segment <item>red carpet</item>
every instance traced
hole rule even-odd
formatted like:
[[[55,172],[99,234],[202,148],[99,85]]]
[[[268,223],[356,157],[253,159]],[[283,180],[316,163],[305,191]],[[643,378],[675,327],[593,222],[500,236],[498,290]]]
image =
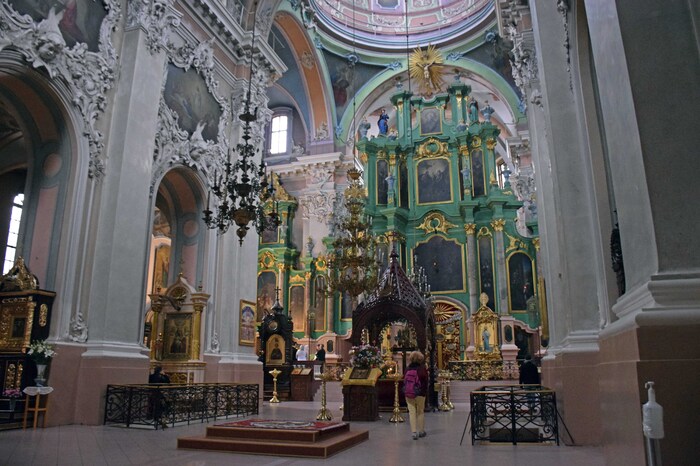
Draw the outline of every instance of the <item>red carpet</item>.
[[[252,428],[273,429],[296,430],[323,430],[341,425],[346,423],[340,422],[310,421],[278,420],[249,419],[240,421],[230,422],[214,425],[217,427],[233,427]]]

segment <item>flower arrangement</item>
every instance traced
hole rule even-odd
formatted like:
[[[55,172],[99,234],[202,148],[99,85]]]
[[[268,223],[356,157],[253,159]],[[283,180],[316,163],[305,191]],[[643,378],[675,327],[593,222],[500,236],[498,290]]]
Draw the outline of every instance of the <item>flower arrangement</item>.
[[[8,389],[5,389],[3,393],[3,397],[4,396],[11,399],[15,399],[20,398],[22,397],[22,393],[20,389],[16,388],[12,388]]]
[[[353,367],[362,368],[372,368],[381,366],[383,362],[380,349],[374,346],[368,345],[363,345],[361,346],[353,346],[350,352],[351,358],[350,362]]]
[[[53,349],[51,345],[47,344],[45,340],[31,342],[29,347],[28,354],[37,364],[47,364],[57,353]]]

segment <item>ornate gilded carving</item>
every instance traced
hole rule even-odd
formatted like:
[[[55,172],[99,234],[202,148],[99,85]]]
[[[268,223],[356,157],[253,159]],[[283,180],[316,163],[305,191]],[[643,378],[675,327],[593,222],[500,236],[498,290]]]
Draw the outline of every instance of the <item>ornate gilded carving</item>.
[[[469,224],[465,224],[464,227],[465,233],[468,235],[474,235],[476,230],[476,224],[471,223]]]
[[[432,212],[425,217],[423,221],[416,229],[423,230],[424,234],[440,232],[447,235],[448,230],[457,226],[457,225],[450,223],[442,213],[438,212]]]
[[[512,236],[506,232],[505,231],[505,236],[509,239],[509,244],[506,248],[506,253],[516,249],[525,249],[526,247],[525,243],[522,241]]]
[[[406,238],[405,237],[401,232],[397,231],[393,230],[395,231],[390,231],[386,232],[386,235],[389,240],[394,243],[398,243],[402,244],[406,242]]]
[[[444,157],[449,156],[448,146],[448,142],[442,142],[435,138],[432,137],[418,147],[415,158],[417,159],[435,157]]]
[[[477,136],[473,136],[471,140],[471,147],[474,148],[480,148],[482,144],[482,142],[481,138]]]
[[[34,311],[37,303],[34,301],[32,296],[4,298],[0,306],[0,350],[5,351],[18,352],[22,351],[29,346],[34,319]]]
[[[536,252],[540,250],[540,238],[538,237],[532,239],[532,243],[535,248]]]
[[[486,237],[492,237],[492,234],[487,227],[481,227],[477,235],[477,238]]]
[[[387,159],[387,152],[383,150],[379,150],[376,155],[376,158],[379,159]]]
[[[498,315],[487,306],[489,299],[487,294],[482,292],[479,299],[481,306],[473,316],[475,340],[474,345],[476,349],[474,355],[476,360],[500,360],[501,358],[499,347],[497,327],[498,327]]]
[[[45,327],[47,325],[48,307],[45,303],[40,305],[39,318],[39,324],[41,327]]]
[[[269,251],[265,251],[260,255],[258,263],[258,269],[271,269],[275,267],[276,260],[273,254]]]
[[[304,275],[294,275],[290,277],[289,282],[292,283],[297,283],[304,284],[306,281]]]
[[[497,144],[497,143],[496,139],[492,138],[487,138],[486,145],[487,149],[493,151],[495,148]]]
[[[496,219],[491,222],[491,226],[493,230],[499,232],[503,231],[505,224],[505,219]]]
[[[275,199],[282,201],[294,202],[295,203],[297,202],[296,198],[290,195],[282,185],[278,174],[273,172],[272,180],[273,186],[275,190]]]
[[[38,278],[30,272],[26,267],[25,262],[22,256],[18,256],[14,264],[10,269],[7,274],[3,275],[0,281],[0,291],[8,292],[9,291],[25,291],[38,289]]]

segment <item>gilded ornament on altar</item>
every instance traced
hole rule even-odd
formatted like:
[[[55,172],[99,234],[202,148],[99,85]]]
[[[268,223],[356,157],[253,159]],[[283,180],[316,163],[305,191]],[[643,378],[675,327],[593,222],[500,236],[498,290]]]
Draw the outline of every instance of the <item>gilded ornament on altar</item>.
[[[425,142],[419,146],[416,152],[416,159],[431,157],[443,157],[449,155],[448,146],[448,142],[442,142],[435,138],[431,137]]]
[[[365,166],[368,162],[368,154],[364,152],[359,155],[360,162],[361,161]]]
[[[386,151],[382,150],[379,150],[377,153],[377,159],[385,159],[387,158],[387,154]]]
[[[537,252],[538,251],[540,250],[540,238],[533,238],[532,242]]]
[[[505,219],[496,219],[491,222],[492,229],[498,232],[499,232],[503,231],[505,224]]]
[[[259,262],[259,269],[269,269],[274,267],[276,261],[274,255],[270,251],[266,251],[260,255]]]
[[[493,138],[488,138],[486,142],[487,149],[493,151],[497,144],[497,141]]]
[[[486,237],[490,237],[493,235],[492,234],[488,229],[487,227],[481,227],[477,235],[477,238]]]
[[[45,303],[40,305],[39,320],[39,324],[41,327],[45,327],[47,325],[48,307]]]
[[[477,136],[474,136],[471,141],[471,147],[474,148],[480,148],[482,144],[481,138]]]
[[[510,235],[506,232],[505,234],[509,241],[509,244],[506,249],[506,253],[512,251],[510,250],[519,249],[525,249],[526,247],[525,243],[524,243],[520,240]]]
[[[23,256],[19,256],[16,260],[14,264],[10,269],[0,280],[0,291],[22,291],[35,290],[39,288],[38,278],[27,269]]]
[[[465,234],[470,235],[474,235],[476,230],[476,224],[471,223],[469,224],[465,224],[464,226]]]
[[[427,95],[431,95],[440,91],[444,83],[443,82],[440,69],[443,62],[443,58],[440,52],[435,46],[431,44],[424,50],[418,48],[414,50],[410,58],[410,77],[416,80],[422,93]]]
[[[290,278],[290,283],[305,283],[306,280],[305,279],[303,275],[295,275]]]
[[[491,172],[490,175],[489,181],[491,185],[498,185],[498,181],[497,181],[495,176],[493,172]]]
[[[425,234],[440,232],[446,235],[448,230],[457,226],[457,225],[451,223],[446,219],[444,215],[438,212],[433,212],[426,216],[423,222],[415,228],[418,229],[423,230]]]

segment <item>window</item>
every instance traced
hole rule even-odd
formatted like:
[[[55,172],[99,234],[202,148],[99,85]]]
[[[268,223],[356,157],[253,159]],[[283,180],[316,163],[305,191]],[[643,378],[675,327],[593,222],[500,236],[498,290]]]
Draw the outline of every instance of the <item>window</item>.
[[[17,194],[13,200],[9,229],[7,239],[7,243],[3,267],[3,274],[7,274],[14,264],[16,256],[16,252],[23,207],[24,194]]]
[[[511,173],[507,165],[504,160],[499,160],[497,163],[498,182],[501,189],[504,189],[506,183],[509,179]]]
[[[272,155],[283,154],[287,152],[288,117],[285,115],[281,115],[273,117],[271,125],[270,144],[270,152]]]

